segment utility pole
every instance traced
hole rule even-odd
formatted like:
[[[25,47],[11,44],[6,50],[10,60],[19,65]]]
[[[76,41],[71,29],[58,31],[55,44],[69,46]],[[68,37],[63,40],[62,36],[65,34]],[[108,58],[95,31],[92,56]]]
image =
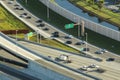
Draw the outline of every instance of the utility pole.
[[[85,33],[86,37],[86,53],[87,51],[87,37],[88,37],[87,33]]]
[[[26,6],[27,4],[27,2],[29,1],[25,0]]]
[[[49,0],[48,1],[46,0],[47,2],[47,20],[49,20]]]
[[[17,46],[17,31],[19,30],[16,30],[16,46]],[[16,51],[17,51],[17,47],[16,47]]]
[[[83,20],[81,22],[81,35],[84,36],[85,29],[84,24],[85,24]]]
[[[80,38],[80,20],[78,20],[78,38]]]

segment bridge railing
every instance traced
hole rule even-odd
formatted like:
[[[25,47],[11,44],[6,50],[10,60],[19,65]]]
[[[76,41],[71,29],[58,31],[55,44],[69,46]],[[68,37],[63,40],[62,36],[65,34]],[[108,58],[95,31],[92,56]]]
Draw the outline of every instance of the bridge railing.
[[[49,1],[51,0],[38,0],[48,7],[57,13],[72,21],[74,22],[78,22],[79,20],[79,23],[82,19],[85,23],[85,27],[93,31],[105,36],[111,38],[115,40],[120,41],[120,32],[107,27],[96,23],[84,18],[84,17],[78,15],[73,13],[74,12],[71,12],[56,4],[52,2]]]

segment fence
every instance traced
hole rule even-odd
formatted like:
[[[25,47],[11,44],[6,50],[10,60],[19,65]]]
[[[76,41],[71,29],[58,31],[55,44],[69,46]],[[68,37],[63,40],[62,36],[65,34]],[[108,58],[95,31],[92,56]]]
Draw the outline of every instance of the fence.
[[[85,27],[93,31],[105,36],[111,38],[115,40],[120,41],[120,32],[112,29],[104,26],[91,21],[84,18],[69,11],[56,4],[53,4],[55,3],[48,1],[50,0],[38,0],[48,7],[57,13],[72,21],[75,22],[82,21],[82,19],[85,23]]]

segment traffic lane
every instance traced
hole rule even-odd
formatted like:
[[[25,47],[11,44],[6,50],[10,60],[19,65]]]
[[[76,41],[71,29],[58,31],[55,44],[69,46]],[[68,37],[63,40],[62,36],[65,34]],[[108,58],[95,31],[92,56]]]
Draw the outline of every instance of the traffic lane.
[[[70,57],[73,61],[74,64],[73,64],[73,68],[75,68],[75,63],[77,66],[78,69],[80,66],[80,64],[84,62],[84,65],[90,65],[90,64],[94,64],[95,63],[99,64],[101,67],[104,67],[105,69],[109,69],[109,72],[110,70],[113,70],[114,73],[117,72],[118,70],[120,70],[119,67],[120,65],[117,64],[115,64],[116,66],[109,66],[111,63],[104,62],[103,64],[101,62],[98,62],[91,59],[87,58],[88,60],[86,61],[86,58],[84,58],[79,56],[75,56],[75,55],[70,55]],[[41,54],[45,55],[48,54],[48,57],[50,55],[55,58],[56,56],[59,56],[60,54],[66,54],[66,53],[64,53],[63,52],[62,53],[58,51],[57,52],[51,49],[48,48],[47,49],[45,47],[41,49],[40,49],[40,47],[38,49],[36,49],[37,46],[32,45],[32,48],[34,50],[42,53]],[[71,64],[67,64],[67,65],[71,65]],[[29,43],[28,46],[30,46]],[[113,67],[115,67],[114,70]],[[117,73],[117,74],[120,74],[120,73]],[[43,50],[42,52],[41,50]],[[112,64],[114,64],[113,62]],[[105,66],[103,66],[104,64]],[[67,53],[67,54],[69,54]],[[80,61],[82,61],[80,62]],[[110,67],[110,69],[109,68]],[[30,48],[30,47],[29,47]],[[52,51],[51,50],[52,50]],[[82,59],[82,60],[81,59]],[[84,61],[85,61],[85,62]],[[83,64],[82,64],[83,65]],[[101,64],[101,65],[100,64]],[[117,65],[118,65],[118,66]],[[107,67],[106,66],[107,66]],[[108,66],[109,66],[109,67]],[[106,68],[105,67],[106,67]]]
[[[65,44],[67,40],[63,37],[67,34],[60,33],[60,39],[61,37],[63,41],[66,41],[64,42]],[[33,17],[34,18],[33,16],[31,19],[27,19],[29,22],[35,24],[35,25],[33,26],[36,26],[36,23],[34,23]],[[53,34],[51,33],[53,30],[54,33],[54,30],[57,31],[54,29],[51,29],[45,32],[48,32],[50,35],[50,33]],[[21,10],[19,10],[16,12],[20,15],[22,13],[18,13],[21,12]],[[73,42],[76,40],[74,39],[73,40],[69,40]],[[46,26],[44,27],[51,28],[49,27],[48,27],[45,23]],[[16,6],[11,7],[14,8]],[[23,9],[22,11],[25,12]],[[76,42],[78,42],[77,40]],[[11,3],[11,5],[12,5],[12,4]],[[14,4],[13,3],[13,5],[14,5]],[[31,16],[32,16],[32,15],[31,14]],[[41,29],[41,28],[40,27],[40,29]],[[91,48],[91,50],[92,50],[92,49]],[[93,49],[93,51],[94,51],[94,50]],[[90,53],[91,53],[91,52],[90,51]],[[52,30],[52,31],[51,31],[51,30]]]
[[[94,48],[91,48],[90,53],[95,53],[94,52]],[[19,10],[18,9],[18,13],[20,11],[20,12],[25,10]],[[35,22],[33,21],[32,20],[33,19],[29,20],[31,19],[27,19],[32,22]],[[62,40],[65,41],[65,40],[66,39]],[[103,55],[102,59],[104,57]],[[11,3],[10,5],[12,5]],[[75,41],[74,39],[73,41]],[[97,51],[96,49],[95,51]],[[32,15],[31,14],[31,16],[32,16]],[[91,46],[90,45],[90,47],[91,47]],[[91,52],[91,51],[92,51],[93,52]],[[97,54],[97,56],[98,56],[98,55]]]

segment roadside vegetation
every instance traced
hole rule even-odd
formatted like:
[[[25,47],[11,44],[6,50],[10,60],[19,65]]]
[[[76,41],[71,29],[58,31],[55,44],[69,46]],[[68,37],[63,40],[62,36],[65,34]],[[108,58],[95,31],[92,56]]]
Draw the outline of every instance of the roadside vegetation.
[[[27,27],[26,26],[26,25],[20,21],[12,15],[7,11],[0,5],[0,31],[9,30],[16,30],[27,29],[31,30]]]
[[[49,46],[60,49],[72,52],[76,53],[80,53],[80,51],[74,49],[59,42],[53,39],[49,39],[43,38],[40,40],[39,39],[39,43]],[[33,41],[37,42],[37,36],[35,35],[29,39],[31,40],[29,41]]]
[[[77,32],[78,28],[76,27],[72,29],[65,30],[64,27],[65,24],[72,23],[71,21],[63,17],[58,14],[57,14],[51,10],[50,11],[50,17],[51,18],[47,19],[47,10],[46,6],[44,6],[41,2],[40,4],[39,0],[29,0],[27,5],[24,1],[25,0],[20,0],[19,2],[31,12],[38,17],[41,18],[50,24],[57,27],[59,29],[60,29],[65,32],[73,35],[77,37],[78,32],[77,34]],[[88,42],[97,46],[101,48],[104,48],[110,51],[115,53],[120,54],[120,42],[117,41],[101,35],[90,30],[87,29],[85,30],[88,34]],[[32,6],[35,5],[37,6]],[[84,37],[83,39],[85,39]]]
[[[119,27],[120,27],[120,21],[119,23],[120,19],[120,12],[118,12],[118,14],[116,10],[116,12],[114,12],[111,10],[104,7],[104,0],[97,0],[99,1],[95,0],[69,0],[70,2],[81,8],[88,13],[89,13],[100,18],[101,20],[106,21]],[[119,11],[120,11],[120,7],[119,6]]]
[[[0,31],[13,30],[18,30],[25,29],[30,31],[34,31],[32,30],[22,22],[12,15],[5,9],[0,5]],[[41,42],[42,44],[46,44],[46,45],[61,49],[66,50],[72,52],[78,53],[80,52],[76,50],[67,46],[63,45],[63,44],[58,42],[54,40],[44,39],[42,39]],[[25,34],[21,33],[22,34],[20,34],[15,35],[17,34],[10,35],[9,33],[9,36],[15,37],[19,38],[24,39]],[[32,36],[30,40],[34,42],[38,41],[36,40],[36,36],[33,36],[33,38]]]

